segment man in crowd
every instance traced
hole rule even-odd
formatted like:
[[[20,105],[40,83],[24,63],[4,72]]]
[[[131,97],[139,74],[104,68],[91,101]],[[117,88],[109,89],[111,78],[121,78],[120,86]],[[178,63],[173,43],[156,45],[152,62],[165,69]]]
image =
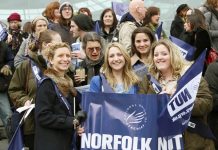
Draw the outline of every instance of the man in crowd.
[[[142,26],[143,22],[144,17],[145,19],[146,10],[144,5],[144,1],[142,0],[132,0],[129,5],[129,15],[133,16],[131,18],[133,19],[125,21],[120,25],[119,37],[119,41],[126,49],[129,53],[131,50],[131,37],[134,30],[138,27]]]

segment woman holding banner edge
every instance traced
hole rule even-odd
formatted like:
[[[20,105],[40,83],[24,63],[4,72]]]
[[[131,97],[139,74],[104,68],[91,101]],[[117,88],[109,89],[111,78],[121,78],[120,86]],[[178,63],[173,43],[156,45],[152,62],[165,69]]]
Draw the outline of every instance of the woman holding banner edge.
[[[73,97],[75,97],[76,93],[72,80],[66,73],[71,63],[71,51],[69,46],[65,43],[56,43],[49,47],[48,54],[48,59],[50,66],[45,70],[44,75],[46,76],[39,86],[37,92],[36,96],[35,119],[36,128],[35,135],[35,141],[34,145],[35,150],[71,150],[73,140],[77,136],[73,137],[73,132],[76,130],[79,135],[85,132],[83,128],[79,127],[80,122],[75,123],[75,116],[73,116],[78,108],[79,110],[79,104],[74,101]]]
[[[165,93],[171,96],[176,92],[177,82],[189,67],[189,64],[185,62],[181,55],[179,51],[169,40],[164,39],[154,43],[151,48],[151,52],[152,62],[149,68],[149,72],[158,80],[162,88],[162,92],[159,94],[163,94]],[[211,111],[212,107],[212,97],[208,88],[207,82],[202,78],[201,79],[194,105],[191,118],[197,118],[199,122],[204,125],[207,129],[207,114]],[[213,139],[202,136],[202,133],[195,132],[188,128],[184,134],[184,144],[185,150],[203,149],[206,150],[215,150],[214,146]],[[145,75],[145,82],[143,82],[143,88],[147,90],[147,93],[155,93],[150,83],[146,82],[147,80]],[[200,132],[204,132],[205,128],[201,128]]]
[[[100,76],[95,76],[91,79],[90,86],[90,90],[91,92],[95,92],[122,93],[134,94],[138,93],[138,86],[139,80],[136,74],[132,71],[131,66],[131,62],[129,54],[127,52],[122,45],[116,42],[114,43],[110,43],[107,48],[105,53],[104,62],[102,70],[103,75],[102,73]],[[105,83],[107,86],[104,87]]]

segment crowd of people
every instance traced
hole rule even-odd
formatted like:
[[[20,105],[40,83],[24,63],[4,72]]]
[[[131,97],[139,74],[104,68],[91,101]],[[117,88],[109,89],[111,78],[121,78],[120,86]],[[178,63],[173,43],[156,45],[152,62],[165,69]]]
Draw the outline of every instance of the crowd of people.
[[[205,4],[198,8],[190,8],[187,3],[179,5],[175,13],[175,17],[172,21],[170,31],[170,35],[182,40],[196,48],[194,55],[190,61],[185,60],[176,46],[168,39],[168,35],[162,30],[160,40],[154,35],[160,24],[160,8],[153,6],[147,7],[143,0],[131,0],[129,3],[129,11],[123,15],[120,20],[117,19],[115,12],[112,8],[107,8],[103,10],[98,20],[93,20],[92,13],[89,8],[82,7],[76,13],[71,2],[66,2],[60,3],[56,1],[49,3],[41,15],[25,23],[22,28],[21,24],[22,20],[20,14],[16,12],[12,13],[8,16],[8,36],[0,42],[0,116],[4,126],[7,127],[14,110],[20,107],[35,104],[35,108],[28,117],[23,124],[24,142],[25,146],[32,150],[61,150],[59,149],[68,150],[72,149],[73,131],[80,135],[84,132],[84,128],[80,126],[75,127],[74,120],[74,116],[77,111],[81,110],[79,103],[75,98],[77,94],[75,87],[86,85],[90,85],[90,92],[97,92],[139,94],[156,94],[146,75],[148,73],[159,82],[162,90],[159,94],[167,94],[171,96],[175,93],[177,86],[177,82],[191,65],[205,51],[207,50],[205,60],[212,46],[218,51],[218,0],[206,0]],[[216,83],[218,80],[218,71],[217,73],[218,59],[210,64],[204,64],[201,80],[192,112],[191,118],[197,119],[211,130],[216,138],[218,138],[217,107],[218,102],[218,87]],[[191,132],[187,129],[183,135],[185,150],[213,150],[218,149],[218,139],[210,138],[206,135],[196,132]],[[71,45],[77,43],[79,48],[75,51]],[[6,129],[7,137],[10,140],[12,136],[10,132]],[[102,82],[107,85],[106,88],[102,88]],[[38,80],[41,76],[42,80]]]

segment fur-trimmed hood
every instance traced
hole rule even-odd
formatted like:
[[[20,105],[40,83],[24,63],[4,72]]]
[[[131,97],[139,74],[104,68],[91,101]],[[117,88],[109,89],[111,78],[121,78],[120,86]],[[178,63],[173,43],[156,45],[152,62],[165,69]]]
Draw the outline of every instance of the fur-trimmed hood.
[[[51,68],[47,68],[49,69],[45,70],[44,75],[52,79],[57,85],[57,86],[64,96],[66,97],[70,94],[73,94],[71,95],[76,96],[76,91],[73,85],[73,82],[71,78],[65,74],[64,77],[60,76],[58,72]]]

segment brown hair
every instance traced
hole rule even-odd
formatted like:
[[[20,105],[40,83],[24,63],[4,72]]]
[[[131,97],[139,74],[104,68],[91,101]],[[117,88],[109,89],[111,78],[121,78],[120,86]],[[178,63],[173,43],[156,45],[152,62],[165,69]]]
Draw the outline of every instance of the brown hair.
[[[90,10],[86,7],[83,7],[78,10],[78,14],[80,14],[84,12],[87,12],[89,17],[92,18],[92,14]]]
[[[201,11],[197,9],[193,9],[192,8],[191,13],[190,15],[187,15],[187,22],[190,23],[191,27],[192,30],[195,31],[198,29],[196,28],[200,28],[198,27],[205,29],[206,31],[207,27],[207,26],[205,22],[205,17]]]
[[[112,12],[113,20],[112,28],[115,29],[118,23],[118,20],[117,20],[115,12],[110,8],[106,8],[106,10],[105,8],[101,14],[100,19],[100,20],[102,27],[102,28],[106,28],[105,27],[103,20],[104,15],[108,12]]]
[[[138,51],[135,46],[135,39],[137,34],[139,33],[143,33],[147,35],[149,37],[151,44],[156,40],[154,35],[152,31],[147,27],[139,27],[133,31],[131,38],[131,55],[137,54],[138,57],[141,58],[140,54],[141,55]]]
[[[55,16],[54,15],[54,11],[55,9],[59,9],[60,5],[61,4],[57,1],[53,1],[55,2],[50,2],[47,6],[43,13],[42,14],[42,15],[51,20],[54,20]]]
[[[146,14],[144,21],[145,24],[149,24],[151,21],[152,16],[160,14],[160,8],[152,6],[148,8]]]
[[[48,29],[47,30],[40,32],[38,40],[35,42],[31,49],[31,51],[35,51],[34,52],[42,49],[42,44],[45,43],[50,43],[53,39],[54,36],[58,34],[58,35],[60,34],[52,30]]]
[[[209,7],[214,8],[217,6],[218,1],[216,0],[207,0],[206,2]]]
[[[85,50],[88,42],[91,41],[95,42],[96,41],[100,43],[102,49],[103,47],[101,37],[95,32],[87,32],[84,36],[82,42],[82,46],[83,50]]]
[[[23,26],[23,32],[25,32],[29,34],[33,33],[32,32],[32,25],[30,21],[26,22]]]

